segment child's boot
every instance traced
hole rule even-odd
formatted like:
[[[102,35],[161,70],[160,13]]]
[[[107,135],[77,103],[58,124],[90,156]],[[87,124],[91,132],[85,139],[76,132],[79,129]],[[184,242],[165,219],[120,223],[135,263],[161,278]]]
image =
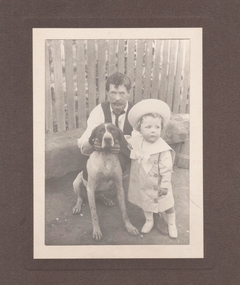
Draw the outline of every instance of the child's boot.
[[[151,230],[154,224],[153,216],[153,212],[150,212],[144,211],[144,214],[146,218],[146,221],[144,225],[141,230],[142,233],[149,233]]]
[[[167,214],[168,224],[168,228],[169,236],[172,238],[177,238],[178,234],[178,233],[176,225],[176,217],[175,212],[173,213]]]

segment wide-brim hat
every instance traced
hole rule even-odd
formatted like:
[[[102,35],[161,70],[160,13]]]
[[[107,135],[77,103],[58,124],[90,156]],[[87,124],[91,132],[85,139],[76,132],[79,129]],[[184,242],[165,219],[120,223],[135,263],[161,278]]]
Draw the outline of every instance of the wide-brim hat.
[[[157,99],[146,99],[139,102],[132,107],[129,112],[128,116],[128,120],[132,127],[134,128],[141,117],[149,113],[155,113],[159,114],[162,118],[164,122],[164,125],[166,125],[170,119],[171,113],[171,111],[169,107],[164,101]]]

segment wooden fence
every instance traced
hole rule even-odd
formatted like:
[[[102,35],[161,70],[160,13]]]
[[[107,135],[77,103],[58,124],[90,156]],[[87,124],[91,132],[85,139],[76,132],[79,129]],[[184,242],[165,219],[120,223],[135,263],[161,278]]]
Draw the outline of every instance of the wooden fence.
[[[46,107],[45,111],[46,117],[46,132],[57,132],[76,128],[85,127],[87,118],[91,110],[99,103],[106,100],[105,84],[108,76],[117,71],[127,74],[132,81],[131,100],[135,103],[143,99],[150,98],[158,98],[166,102],[170,107],[173,113],[182,113],[189,112],[189,40],[46,40],[45,47],[45,75]]]

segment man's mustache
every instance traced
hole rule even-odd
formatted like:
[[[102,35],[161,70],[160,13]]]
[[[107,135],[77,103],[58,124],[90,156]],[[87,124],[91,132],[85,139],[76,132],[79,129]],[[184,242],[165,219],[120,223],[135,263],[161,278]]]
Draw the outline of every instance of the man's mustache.
[[[112,105],[123,105],[125,103],[121,101],[116,101],[118,102],[112,102]]]

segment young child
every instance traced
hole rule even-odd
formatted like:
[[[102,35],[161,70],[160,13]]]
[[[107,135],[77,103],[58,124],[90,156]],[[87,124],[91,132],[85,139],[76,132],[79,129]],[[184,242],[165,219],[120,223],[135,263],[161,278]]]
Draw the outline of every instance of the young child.
[[[170,118],[171,113],[170,109],[166,103],[160,100],[154,99],[148,99],[140,102],[133,106],[128,115],[128,119],[133,128],[132,137],[128,139],[131,147],[131,166],[128,196],[128,200],[132,203],[137,205],[143,209],[146,221],[141,230],[142,233],[149,233],[154,225],[154,221],[153,214],[165,212],[167,217],[168,233],[171,238],[177,238],[178,234],[176,226],[175,217],[174,200],[171,183],[171,177],[173,166],[174,152],[171,147],[160,137]]]

